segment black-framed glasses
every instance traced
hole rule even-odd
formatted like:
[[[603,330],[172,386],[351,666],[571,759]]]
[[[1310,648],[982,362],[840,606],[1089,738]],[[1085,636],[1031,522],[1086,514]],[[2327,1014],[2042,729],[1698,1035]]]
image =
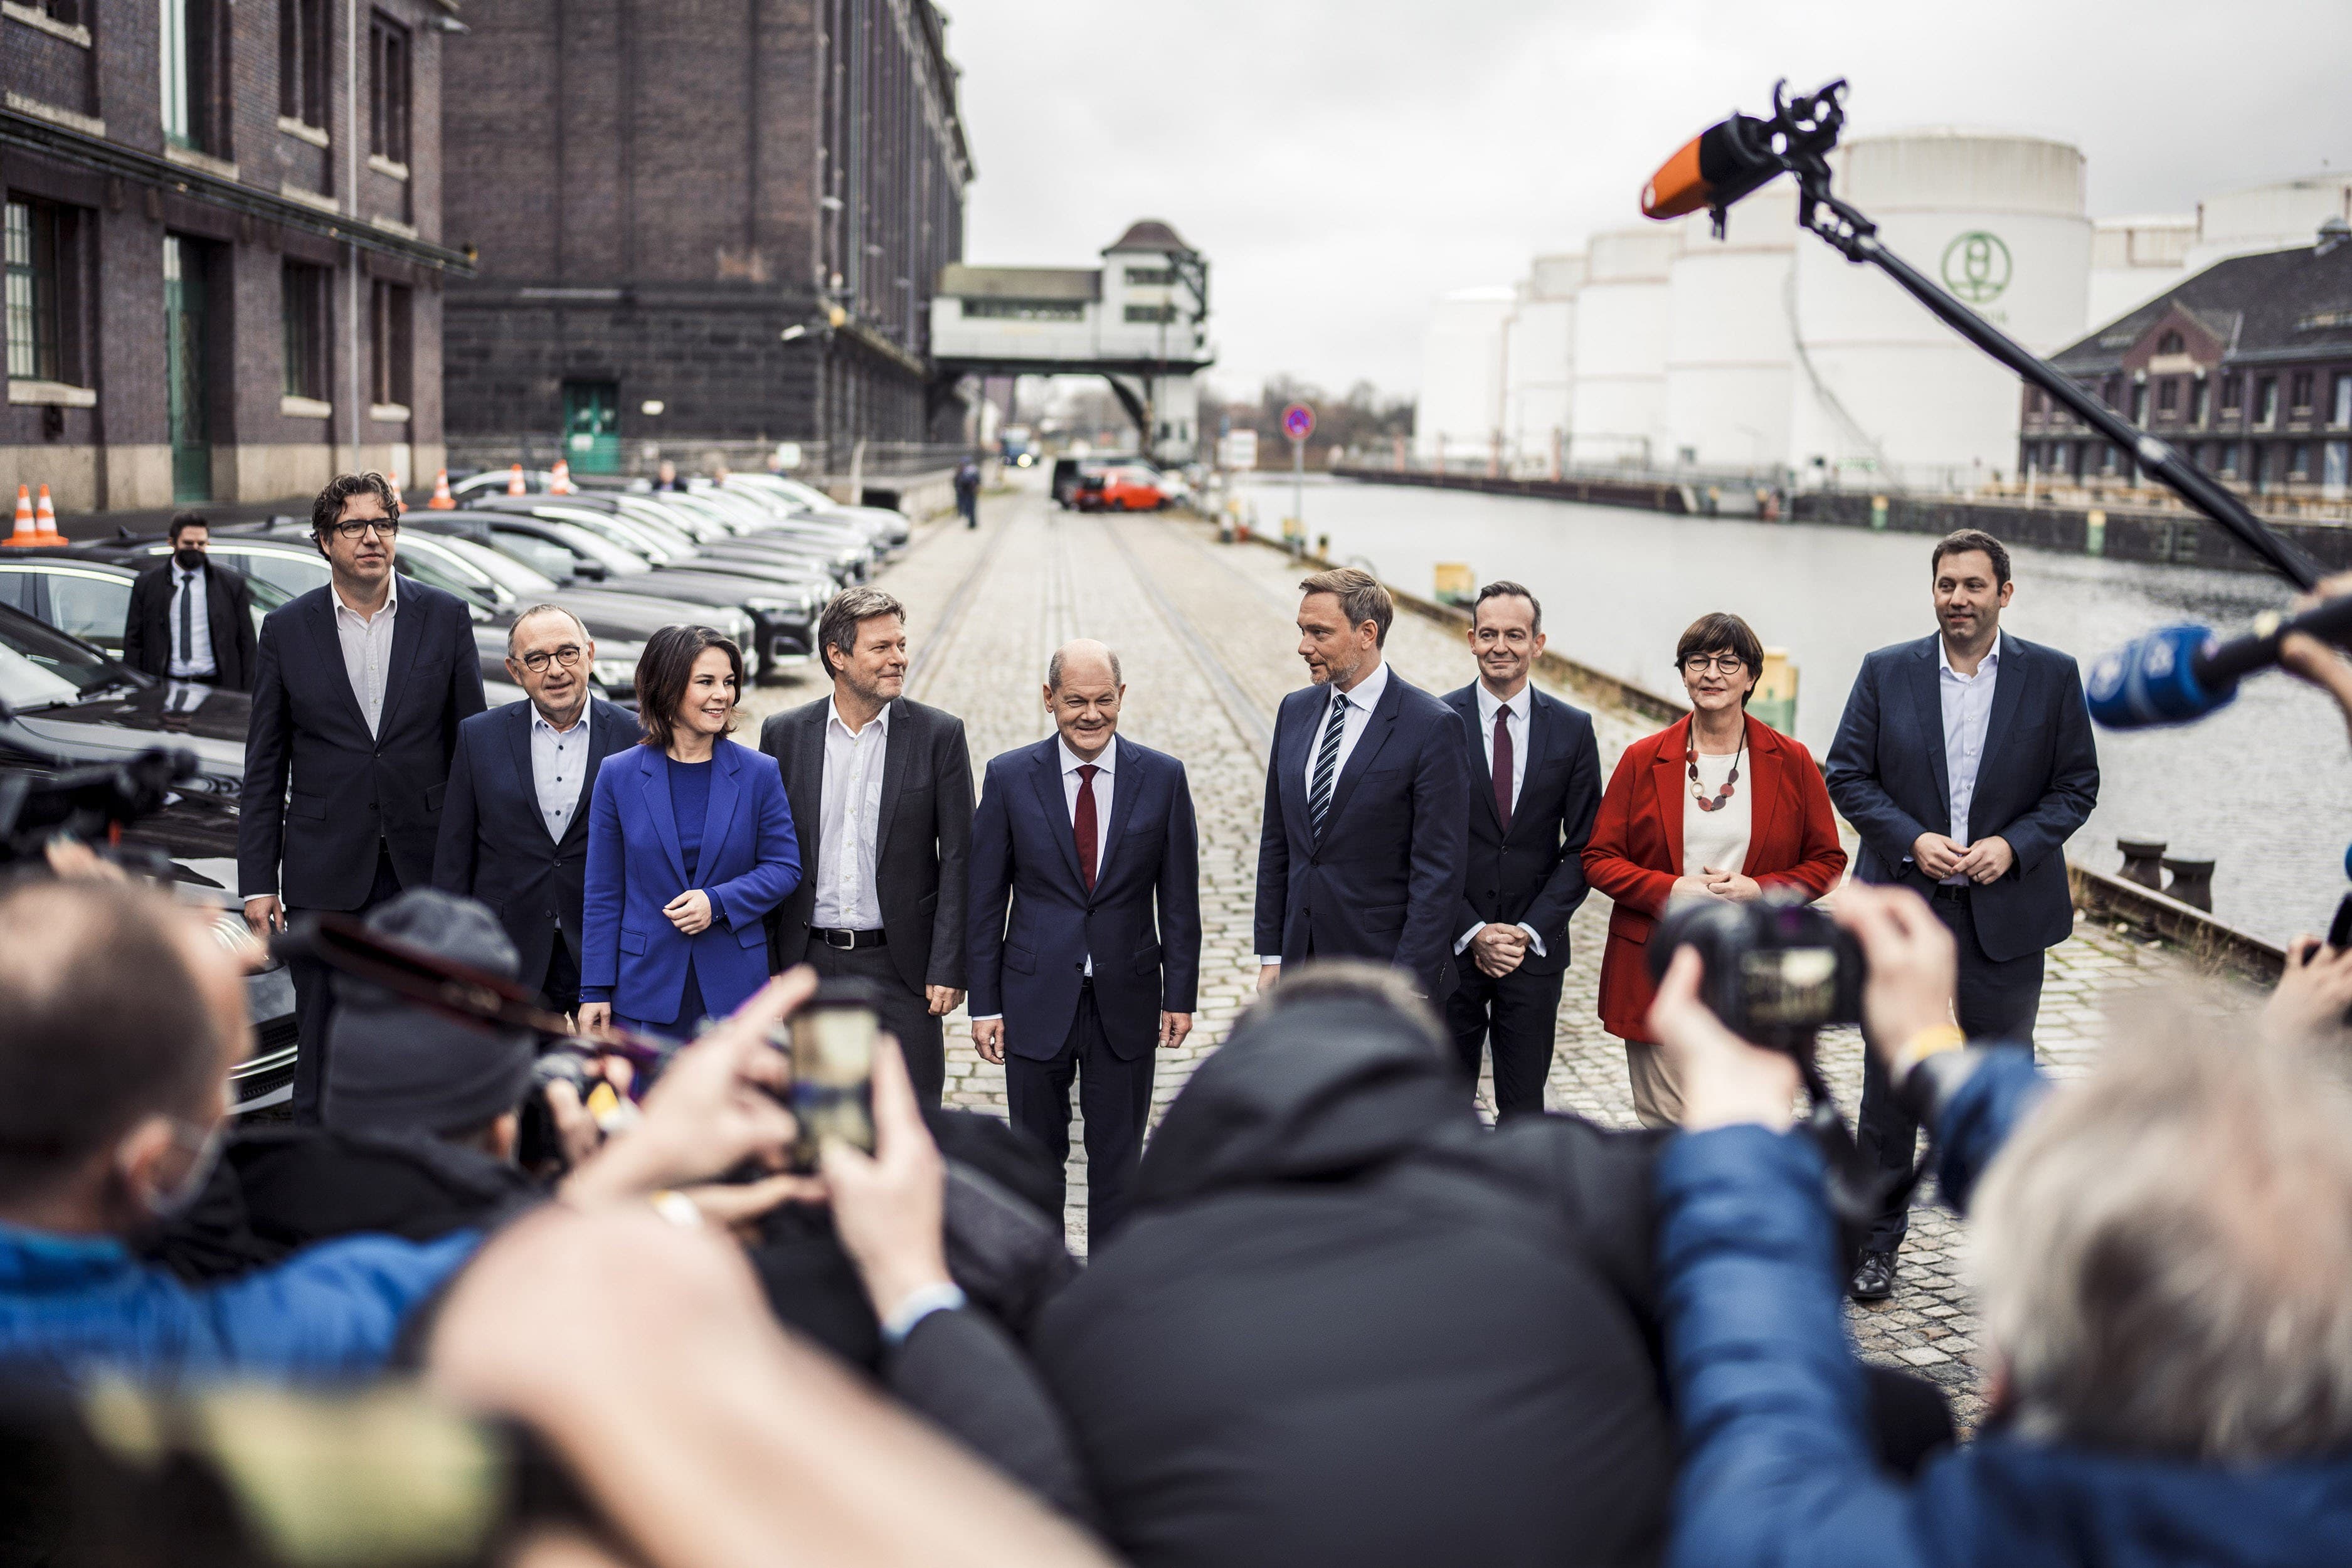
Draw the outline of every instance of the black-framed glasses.
[[[584,649],[578,645],[567,644],[551,650],[535,650],[522,656],[520,662],[533,674],[544,673],[551,662],[568,669],[578,666],[584,656]]]
[[[347,541],[358,541],[369,528],[375,530],[381,538],[391,538],[397,534],[400,525],[396,519],[367,519],[340,521],[332,525],[334,532],[341,538]]]
[[[1682,668],[1686,675],[1696,678],[1714,670],[1728,676],[1736,676],[1746,668],[1746,660],[1735,652],[1717,655],[1695,655],[1684,659]]]

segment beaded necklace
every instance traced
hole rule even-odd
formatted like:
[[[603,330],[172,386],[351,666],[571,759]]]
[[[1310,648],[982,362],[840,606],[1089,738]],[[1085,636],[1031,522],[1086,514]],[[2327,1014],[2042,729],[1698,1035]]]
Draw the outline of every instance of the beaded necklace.
[[[1696,725],[1694,721],[1686,736],[1686,766],[1693,798],[1702,811],[1711,813],[1721,809],[1735,793],[1745,749],[1745,728],[1743,723],[1741,740],[1727,780],[1711,800],[1707,795],[1697,770]]]

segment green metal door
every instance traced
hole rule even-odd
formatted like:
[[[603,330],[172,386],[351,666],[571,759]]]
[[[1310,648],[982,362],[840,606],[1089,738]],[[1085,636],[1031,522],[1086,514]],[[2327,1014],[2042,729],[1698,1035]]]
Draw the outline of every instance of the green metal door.
[[[572,381],[563,384],[565,455],[573,469],[584,473],[614,473],[619,471],[621,452],[618,426],[618,390],[615,383]]]
[[[169,422],[174,499],[178,503],[212,500],[211,449],[205,415],[207,378],[205,363],[205,284],[202,249],[168,234],[163,242]]]

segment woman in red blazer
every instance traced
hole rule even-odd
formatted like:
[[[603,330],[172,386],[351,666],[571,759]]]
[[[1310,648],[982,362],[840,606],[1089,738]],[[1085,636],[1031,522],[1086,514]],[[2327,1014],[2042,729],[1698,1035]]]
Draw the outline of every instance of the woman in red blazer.
[[[1646,963],[1646,942],[1670,900],[1708,897],[1744,902],[1773,889],[1799,889],[1809,901],[1834,888],[1846,864],[1822,775],[1806,748],[1744,712],[1760,671],[1762,646],[1744,619],[1718,612],[1695,621],[1677,644],[1677,659],[1694,713],[1624,750],[1607,788],[1582,859],[1589,882],[1614,900],[1600,984],[1599,1013],[1604,1026],[1625,1041],[1637,1114],[1648,1127],[1677,1125],[1681,1097],[1648,1035],[1646,1017],[1654,994]]]

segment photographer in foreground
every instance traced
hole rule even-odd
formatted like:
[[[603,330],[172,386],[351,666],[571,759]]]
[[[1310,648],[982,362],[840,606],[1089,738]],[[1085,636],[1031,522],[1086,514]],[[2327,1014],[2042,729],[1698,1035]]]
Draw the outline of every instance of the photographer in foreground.
[[[2352,1087],[2342,1053],[2297,1039],[2221,1037],[2116,1045],[2087,1081],[2051,1090],[2023,1052],[1969,1048],[1949,1023],[1956,970],[1952,935],[1914,893],[1848,886],[1836,913],[1866,954],[1865,1028],[1893,1082],[1935,1134],[1946,1200],[1974,1210],[1979,1282],[1995,1414],[1979,1439],[1901,1483],[1874,1465],[1863,1420],[1864,1373],[1843,1332],[1836,1238],[1818,1145],[1791,1131],[1795,1061],[1737,1037],[1699,1000],[1702,964],[1694,951],[1674,956],[1651,1018],[1685,1085],[1684,1134],[1666,1146],[1655,1169],[1669,1360],[1686,1459],[1675,1490],[1673,1562],[1725,1568],[1748,1563],[2219,1565],[2249,1568],[2345,1562],[2352,1548]]]

